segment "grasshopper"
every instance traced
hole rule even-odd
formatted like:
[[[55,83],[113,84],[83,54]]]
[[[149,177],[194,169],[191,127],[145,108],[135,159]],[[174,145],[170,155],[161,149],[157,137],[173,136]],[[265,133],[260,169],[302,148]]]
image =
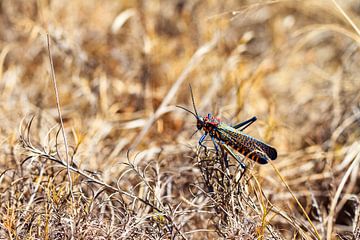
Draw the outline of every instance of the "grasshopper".
[[[218,118],[209,114],[204,117],[198,114],[196,108],[191,86],[190,87],[191,96],[194,112],[181,106],[176,106],[192,114],[197,119],[197,128],[196,132],[203,130],[204,132],[199,141],[199,145],[206,149],[206,147],[203,143],[206,137],[209,135],[215,147],[217,154],[218,152],[218,145],[227,151],[232,156],[236,159],[244,170],[246,169],[246,165],[242,162],[237,154],[235,154],[233,150],[254,161],[261,164],[267,164],[269,160],[275,160],[277,157],[277,153],[276,149],[263,142],[244,133],[243,130],[245,129],[257,120],[256,116],[249,119],[234,126],[231,126],[223,122]]]

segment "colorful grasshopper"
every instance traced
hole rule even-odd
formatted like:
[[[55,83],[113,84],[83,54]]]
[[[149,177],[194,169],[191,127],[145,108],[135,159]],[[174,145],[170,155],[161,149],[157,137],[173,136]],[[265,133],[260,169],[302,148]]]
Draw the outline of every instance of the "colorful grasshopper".
[[[200,146],[207,148],[202,144],[208,134],[210,136],[217,153],[218,151],[218,144],[237,160],[244,169],[247,167],[231,149],[232,148],[246,157],[251,159],[261,164],[267,164],[269,159],[274,160],[277,158],[277,153],[276,149],[242,132],[242,131],[256,121],[256,117],[249,119],[234,126],[230,126],[220,121],[220,119],[209,114],[204,117],[200,116],[197,112],[191,87],[190,85],[190,89],[193,106],[195,113],[181,106],[176,106],[194,115],[197,120],[197,131],[204,130],[204,133],[199,141]],[[215,141],[216,138],[217,144]]]

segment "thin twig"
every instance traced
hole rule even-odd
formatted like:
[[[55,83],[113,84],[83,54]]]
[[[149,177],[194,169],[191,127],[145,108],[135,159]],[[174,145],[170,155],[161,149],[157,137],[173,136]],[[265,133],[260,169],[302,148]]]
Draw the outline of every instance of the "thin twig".
[[[321,238],[315,226],[311,220],[303,207],[288,185],[275,165],[270,161],[269,162],[275,171],[277,175],[281,180],[284,184],[287,189],[292,196],[295,201],[302,211],[309,223],[313,229],[315,235],[317,239],[321,239]]]
[[[327,235],[326,239],[331,239],[331,235],[333,226],[333,220],[335,213],[335,209],[336,207],[342,191],[350,175],[354,170],[356,167],[360,162],[360,152],[359,152],[348,169],[347,170],[342,179],[338,187],[334,197],[331,204],[328,218],[327,231]]]
[[[72,203],[74,202],[73,187],[73,186],[70,169],[69,170],[70,164],[70,162],[69,153],[67,140],[64,128],[64,126],[61,112],[60,103],[57,85],[54,67],[51,50],[50,43],[50,37],[48,33],[47,34],[47,43],[49,59],[50,63],[51,73],[51,77],[53,82],[55,95],[56,97],[56,102],[58,114],[60,122],[61,130],[64,142],[66,156],[65,156],[67,168],[67,172],[69,180],[69,187],[72,199]]]
[[[334,4],[336,7],[345,18],[350,24],[359,36],[360,36],[360,31],[358,27],[356,25],[345,12],[336,1],[337,0],[332,0]]]

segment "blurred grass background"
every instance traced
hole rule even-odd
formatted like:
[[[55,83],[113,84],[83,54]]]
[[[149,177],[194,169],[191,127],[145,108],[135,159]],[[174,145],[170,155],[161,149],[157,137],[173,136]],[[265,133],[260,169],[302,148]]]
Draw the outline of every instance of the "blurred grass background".
[[[359,232],[359,168],[360,148],[359,139],[360,61],[359,42],[360,2],[355,0],[339,1],[211,1],[166,0],[138,1],[89,1],[1,0],[0,6],[0,165],[3,172],[0,176],[1,203],[0,220],[0,236],[4,239],[64,239],[73,235],[76,239],[139,238],[172,238],[168,235],[150,235],[143,210],[138,216],[142,220],[130,225],[104,217],[112,207],[102,207],[107,198],[88,198],[100,205],[86,210],[85,204],[69,204],[66,173],[59,181],[57,171],[42,173],[32,170],[33,164],[41,169],[49,163],[42,162],[21,164],[28,154],[18,142],[21,122],[27,123],[35,115],[30,135],[32,139],[50,153],[58,143],[60,156],[64,156],[63,139],[55,135],[59,124],[47,50],[46,33],[51,36],[51,45],[63,119],[73,160],[80,168],[96,172],[104,182],[116,184],[117,180],[127,168],[120,163],[127,162],[127,151],[131,146],[130,158],[139,166],[156,163],[161,195],[169,206],[178,207],[180,214],[174,219],[189,239],[220,238],[248,239],[259,238],[276,238],[259,230],[260,215],[246,218],[257,226],[248,230],[248,237],[236,232],[219,235],[212,220],[216,214],[211,207],[204,208],[206,198],[199,198],[189,190],[193,184],[199,183],[200,173],[191,154],[201,134],[190,137],[195,129],[195,118],[174,107],[179,104],[192,109],[188,84],[192,86],[198,111],[204,115],[209,112],[220,116],[224,122],[232,125],[256,115],[259,120],[245,132],[276,147],[280,156],[274,163],[309,215],[323,239],[354,239]],[[246,162],[258,180],[264,194],[271,203],[300,224],[296,227],[277,214],[267,218],[281,239],[311,239],[311,235],[299,234],[308,222],[270,165],[260,166]],[[130,189],[138,183],[130,176],[122,178],[122,186]],[[65,217],[60,214],[62,209],[75,210]],[[161,219],[152,219],[152,223],[161,224]]]

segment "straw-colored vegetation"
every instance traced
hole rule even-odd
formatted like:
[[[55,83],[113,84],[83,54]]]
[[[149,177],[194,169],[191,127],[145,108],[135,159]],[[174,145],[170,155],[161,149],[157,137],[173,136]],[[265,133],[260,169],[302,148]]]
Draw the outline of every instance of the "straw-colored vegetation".
[[[234,0],[224,1],[156,0],[152,1],[76,0],[68,1],[0,0],[0,239],[360,239],[359,211],[360,115],[360,6],[359,1],[240,1]],[[188,84],[191,84],[199,114],[213,113],[230,125],[257,116],[258,120],[246,129],[246,133],[275,147],[278,151],[278,158],[266,165],[259,165],[248,159],[242,159],[248,167],[246,173],[240,178],[242,170],[233,158],[229,156],[230,167],[226,169],[223,151],[216,153],[210,138],[205,143],[207,150],[198,146],[199,132],[191,136],[196,129],[194,116],[174,106],[181,105],[193,111]]]

